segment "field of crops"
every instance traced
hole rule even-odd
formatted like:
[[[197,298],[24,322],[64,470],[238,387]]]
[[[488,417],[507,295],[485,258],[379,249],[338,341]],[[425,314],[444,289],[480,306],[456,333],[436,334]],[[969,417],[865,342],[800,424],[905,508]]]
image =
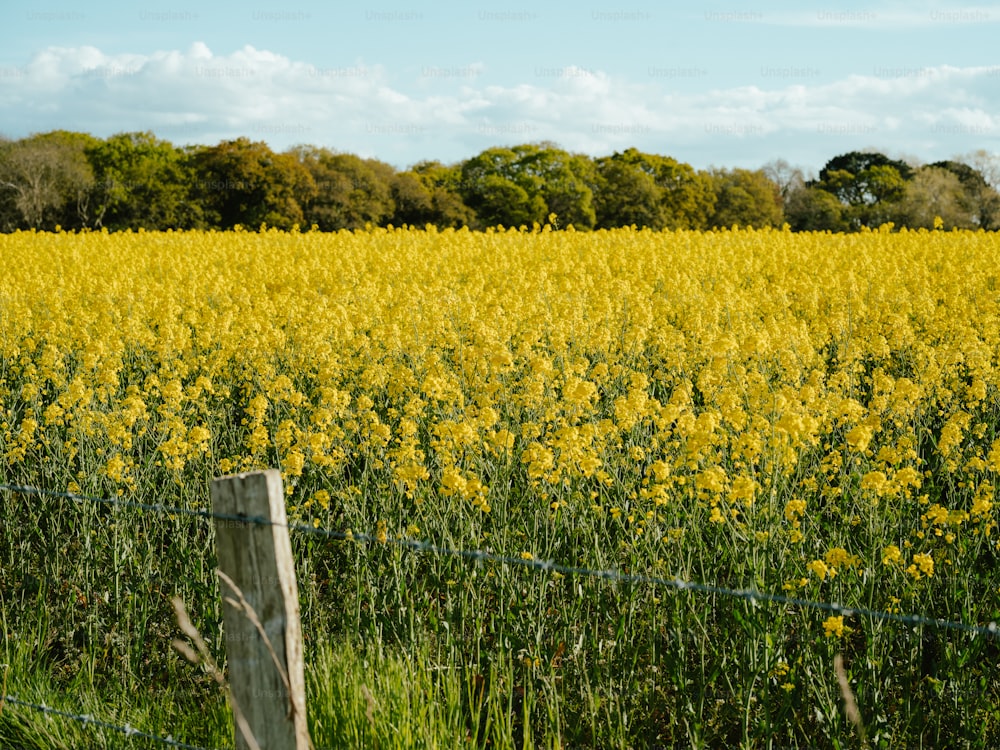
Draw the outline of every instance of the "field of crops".
[[[151,503],[207,508],[211,477],[274,465],[284,472],[290,520],[340,531],[727,587],[983,626],[1000,619],[1000,533],[995,495],[1000,458],[1000,236],[987,233],[929,231],[840,235],[747,230],[729,232],[551,231],[438,231],[17,234],[0,236],[0,482]],[[839,747],[994,746],[1000,745],[1000,641],[983,635],[691,591],[409,552],[395,545],[295,536],[310,691],[310,721],[316,747]],[[0,598],[8,692],[206,745],[231,745],[231,730],[215,683],[174,652],[170,596],[180,595],[221,661],[224,657],[211,525],[196,520],[0,490]],[[0,739],[27,747],[113,746],[122,740],[6,707],[0,715]],[[833,662],[841,653],[864,728],[847,720]]]

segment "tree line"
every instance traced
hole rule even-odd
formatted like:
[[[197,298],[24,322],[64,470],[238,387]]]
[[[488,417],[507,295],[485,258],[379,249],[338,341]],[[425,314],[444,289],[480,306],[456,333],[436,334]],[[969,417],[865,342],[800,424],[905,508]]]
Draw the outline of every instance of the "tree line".
[[[276,153],[266,143],[240,138],[208,146],[175,146],[149,132],[122,133],[103,139],[84,133],[60,130],[15,140],[0,139],[0,231],[71,229],[146,230],[315,227],[325,231],[392,225],[483,228],[542,225],[554,214],[556,226],[587,230],[628,226],[685,229],[788,225],[794,230],[855,231],[892,222],[896,227],[1000,229],[1000,161],[985,151],[921,166],[873,151],[855,151],[831,158],[814,179],[781,159],[755,170],[714,168],[701,171],[670,157],[630,149],[599,157],[571,153],[550,142],[491,148],[455,165],[423,160],[402,172],[381,161],[306,144]]]

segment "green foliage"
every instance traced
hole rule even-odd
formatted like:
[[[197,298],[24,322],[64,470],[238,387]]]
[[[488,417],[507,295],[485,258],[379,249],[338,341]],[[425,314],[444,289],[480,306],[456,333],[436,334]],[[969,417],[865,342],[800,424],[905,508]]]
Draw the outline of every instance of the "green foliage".
[[[643,153],[633,148],[597,160],[601,197],[598,206],[598,225],[605,228],[633,225],[655,229],[699,229],[707,227],[716,200],[711,177],[669,157]]]
[[[854,151],[831,158],[821,171],[819,177],[819,182],[826,184],[832,172],[845,172],[853,176],[859,176],[870,171],[873,167],[893,167],[905,181],[912,176],[913,169],[904,161],[892,159],[877,151]],[[866,180],[859,177],[856,181],[846,186],[845,192],[838,192],[834,191],[839,199],[846,203],[852,204],[865,201]]]
[[[231,726],[225,702],[212,680],[179,657],[169,644],[175,633],[170,597],[176,594],[188,602],[193,617],[198,623],[217,622],[216,587],[207,575],[213,549],[205,527],[172,521],[164,516],[143,518],[133,513],[77,505],[68,499],[4,495],[0,501],[0,629],[4,634],[0,656],[0,684],[6,672],[6,691],[22,700],[120,725],[129,724],[144,731],[197,744],[207,742],[230,744]],[[134,748],[136,740],[117,732],[7,704],[0,713],[0,747],[29,749]]]
[[[394,226],[423,226],[430,223],[435,223],[432,218],[434,214],[432,193],[414,172],[401,172],[393,175],[390,184],[390,191],[394,209],[390,223]]]
[[[793,231],[827,231],[838,232],[847,231],[850,227],[844,215],[844,207],[831,192],[815,187],[807,187],[803,186],[790,191],[785,201],[785,217]]]
[[[557,214],[560,226],[573,226],[577,229],[592,229],[596,222],[593,188],[597,178],[594,163],[589,157],[579,154],[571,154],[550,143],[543,143],[536,146],[518,146],[522,154],[519,165],[524,174],[532,179],[532,187],[540,192],[545,201],[547,214]]]
[[[229,229],[239,225],[252,229],[265,225],[288,230],[304,221],[302,206],[316,194],[316,185],[308,170],[291,154],[276,154],[264,143],[241,138],[194,151],[189,158],[196,178],[192,193],[201,204],[209,226]]]
[[[107,228],[111,230],[138,229],[196,228],[202,226],[200,203],[188,200],[192,177],[185,160],[185,153],[147,131],[114,135],[89,147],[86,153],[95,174],[95,187],[93,203],[94,226]]]
[[[461,190],[465,202],[476,214],[478,228],[502,225],[508,227],[529,226],[536,222],[542,223],[549,212],[541,191],[541,182],[538,177],[525,170],[520,162],[524,152],[517,149],[491,148],[463,163]]]
[[[648,227],[654,229],[663,229],[667,224],[660,188],[656,184],[654,176],[640,169],[636,169],[621,159],[605,158],[598,161],[598,171],[601,182],[597,200],[597,225],[601,228],[612,228],[622,226]]]
[[[327,149],[303,147],[294,154],[309,173],[316,187],[315,195],[305,204],[305,223],[310,226],[314,225],[324,231],[363,229],[367,224],[383,225],[389,222],[395,211],[392,187],[394,171],[390,165],[371,159],[367,160],[352,154],[335,153]]]
[[[474,211],[464,203],[460,194],[461,176],[461,165],[444,165],[436,161],[423,161],[415,165],[410,171],[402,174],[414,176],[420,183],[426,193],[429,202],[426,214],[418,217],[420,221],[406,219],[395,222],[398,226],[405,222],[419,227],[430,223],[442,228],[455,228],[474,225],[476,220]]]
[[[846,208],[844,216],[851,228],[876,227],[888,222],[898,222],[900,217],[899,204],[906,192],[906,181],[912,177],[913,169],[903,161],[893,160],[878,152],[851,152],[830,160],[821,171],[819,180],[810,185],[831,192]]]
[[[595,225],[596,217],[592,185],[597,181],[592,161],[587,156],[570,154],[551,143],[545,142],[537,144],[525,144],[509,148],[491,148],[462,164],[460,189],[466,204],[476,212],[479,228],[499,225],[514,227],[545,223],[549,214],[556,213],[562,226],[572,225],[578,229],[590,229]]]
[[[883,225],[929,227],[938,215],[945,226],[1000,230],[1000,168],[996,158],[984,150],[919,168],[875,151],[852,151],[829,159],[816,180],[805,180],[801,170],[778,158],[759,170],[719,169],[703,172],[667,156],[630,149],[597,158],[569,152],[548,141],[491,148],[454,165],[424,160],[401,172],[385,162],[304,144],[277,155],[264,143],[241,138],[212,146],[176,147],[148,132],[119,133],[103,140],[71,131],[54,131],[17,140],[0,138],[0,230],[105,228],[112,230],[259,227],[264,224],[284,229],[313,226],[325,231],[387,225],[448,228],[529,227],[556,215],[555,227],[583,230],[634,226],[657,230],[788,224],[793,230],[852,231]]]
[[[709,223],[711,227],[751,226],[756,228],[780,226],[784,219],[780,188],[767,177],[762,170],[752,171],[744,169],[719,170],[712,173],[713,189],[716,196],[716,202]]]

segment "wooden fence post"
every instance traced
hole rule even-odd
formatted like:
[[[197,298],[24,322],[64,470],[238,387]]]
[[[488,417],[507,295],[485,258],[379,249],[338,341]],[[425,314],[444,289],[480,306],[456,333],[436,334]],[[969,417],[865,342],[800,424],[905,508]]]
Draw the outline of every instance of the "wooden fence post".
[[[303,651],[295,568],[287,529],[284,494],[280,471],[273,469],[213,479],[211,490],[214,513],[268,519],[268,524],[216,518],[215,524],[230,690],[234,705],[237,750],[251,750],[255,746],[243,736],[247,727],[261,750],[307,750],[311,746],[307,729]]]

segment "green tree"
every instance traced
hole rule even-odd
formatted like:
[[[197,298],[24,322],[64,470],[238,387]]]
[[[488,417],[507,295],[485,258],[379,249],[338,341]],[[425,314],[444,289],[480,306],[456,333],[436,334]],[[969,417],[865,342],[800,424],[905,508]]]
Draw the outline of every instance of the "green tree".
[[[891,159],[878,151],[854,151],[834,157],[828,161],[819,174],[819,183],[832,192],[845,204],[854,204],[864,202],[874,202],[877,196],[869,191],[869,171],[874,167],[886,166],[893,167],[905,181],[912,176],[913,168],[903,161]],[[846,182],[837,183],[837,189],[831,189],[830,172],[847,172],[853,178]]]
[[[430,212],[418,221],[409,220],[405,222],[418,225],[430,223],[441,228],[471,226],[476,224],[475,212],[464,203],[461,192],[462,168],[460,164],[444,165],[437,161],[422,161],[413,166],[406,174],[415,177],[426,190],[430,200]]]
[[[0,232],[6,233],[14,231],[23,225],[23,216],[17,205],[15,190],[6,186],[3,182],[3,175],[0,171]],[[0,170],[2,170],[7,149],[11,147],[13,141],[0,134]]]
[[[478,228],[502,225],[506,227],[530,226],[535,222],[544,222],[549,211],[542,193],[543,180],[538,176],[522,169],[519,162],[524,155],[523,150],[497,147],[485,150],[462,164],[461,188],[463,201],[476,213]]]
[[[315,196],[316,187],[308,170],[291,154],[276,154],[264,142],[252,142],[246,138],[222,142],[216,146],[198,149],[189,156],[195,177],[192,194],[201,203],[207,225],[227,229],[240,225],[253,230],[263,224],[281,229],[289,229],[305,221],[302,206]]]
[[[542,222],[547,214],[547,207],[541,195],[533,195],[515,182],[496,174],[487,174],[476,182],[475,191],[469,194],[469,199],[478,218],[480,226],[493,226],[500,225],[511,227],[530,225],[536,222]]]
[[[599,183],[597,203],[597,221],[599,227],[627,226],[632,224],[653,229],[698,229],[707,227],[715,204],[715,195],[709,174],[697,172],[689,165],[664,156],[649,154],[631,148],[623,152],[596,160]]]
[[[395,209],[389,222],[395,226],[406,225],[420,227],[435,223],[433,219],[433,200],[431,191],[413,172],[401,172],[394,175],[390,185],[390,192]]]
[[[833,194],[820,188],[802,185],[791,189],[786,197],[784,207],[785,219],[793,231],[821,231],[842,232],[850,230],[850,224],[844,215],[846,208]]]
[[[117,134],[95,144],[86,151],[95,176],[95,187],[93,205],[93,224],[114,230],[143,228],[150,229],[189,228],[200,226],[200,206],[189,199],[191,176],[186,166],[183,151],[156,137],[149,131]]]
[[[865,226],[874,227],[890,221],[898,220],[902,217],[900,203],[906,192],[906,181],[912,177],[913,169],[903,161],[893,160],[878,152],[851,152],[830,159],[820,173],[819,180],[809,184],[832,193],[847,209],[844,215],[851,227],[855,229]]]
[[[515,169],[515,178],[529,193],[541,195],[546,205],[546,216],[554,213],[560,226],[572,225],[577,229],[592,229],[596,222],[593,188],[597,181],[597,172],[593,161],[586,155],[569,153],[550,142],[517,146],[514,150],[519,156]]]
[[[560,226],[572,225],[579,229],[592,229],[597,221],[593,190],[598,178],[593,161],[585,155],[569,153],[550,141],[506,148],[490,148],[462,164],[460,189],[463,200],[477,215],[477,226],[529,226],[536,222],[542,224],[554,213]]]
[[[734,170],[714,170],[711,174],[716,200],[709,223],[710,227],[752,226],[758,228],[780,226],[784,219],[780,189],[762,170],[732,169]]]
[[[296,158],[310,174],[316,186],[316,193],[305,206],[306,222],[324,231],[363,229],[367,224],[378,226],[386,224],[393,216],[396,208],[391,186],[396,174],[392,166],[373,159],[364,159],[353,154],[337,153],[325,148],[301,147],[295,151]]]
[[[662,199],[662,190],[657,184],[653,175],[622,160],[604,156],[596,162],[600,181],[596,197],[597,225],[600,229],[629,226],[646,227],[657,230],[665,228],[668,222]]]

